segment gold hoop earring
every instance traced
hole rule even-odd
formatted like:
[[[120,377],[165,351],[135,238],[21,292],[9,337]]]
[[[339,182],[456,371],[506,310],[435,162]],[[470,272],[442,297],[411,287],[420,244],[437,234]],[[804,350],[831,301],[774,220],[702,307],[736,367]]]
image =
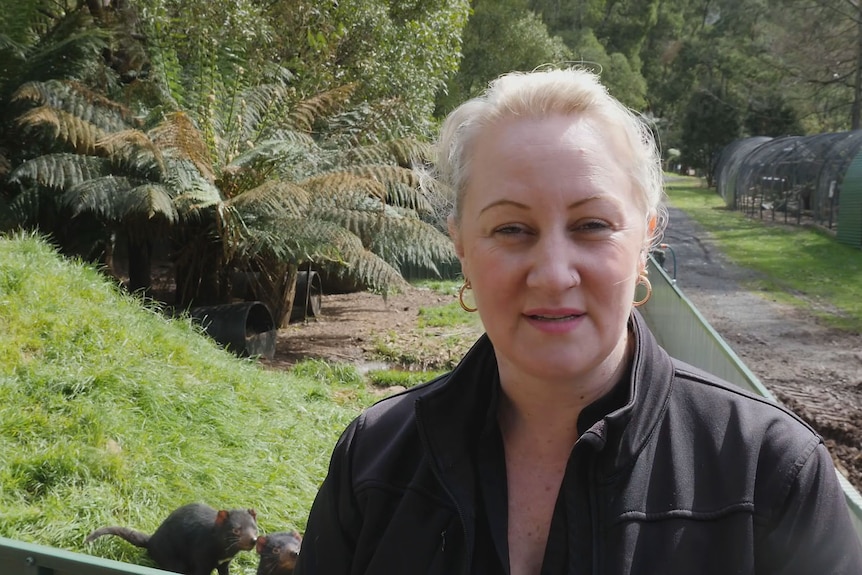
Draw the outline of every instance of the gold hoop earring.
[[[471,283],[466,278],[460,289],[458,299],[459,299],[459,303],[463,310],[471,313],[477,311],[477,307],[470,307],[466,304],[464,300],[464,294],[466,289],[472,289]]]
[[[650,282],[645,272],[643,272],[638,276],[638,280],[635,286],[643,285],[646,289],[646,293],[644,297],[640,300],[633,301],[633,307],[639,307],[646,303],[650,299],[652,292],[652,287]]]

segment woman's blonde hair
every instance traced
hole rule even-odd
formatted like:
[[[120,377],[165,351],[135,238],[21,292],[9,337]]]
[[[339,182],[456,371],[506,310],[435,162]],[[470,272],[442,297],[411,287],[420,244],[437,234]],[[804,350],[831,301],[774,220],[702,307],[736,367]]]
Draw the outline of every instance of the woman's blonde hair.
[[[666,220],[663,202],[663,187],[660,154],[653,134],[645,120],[611,96],[596,74],[585,69],[569,68],[565,69],[544,69],[527,73],[517,72],[506,74],[493,81],[482,95],[465,102],[450,113],[442,125],[437,144],[436,171],[438,180],[452,190],[454,203],[453,214],[456,223],[460,221],[461,210],[469,176],[470,148],[478,133],[502,118],[513,117],[540,118],[554,114],[575,115],[586,115],[600,122],[609,130],[617,130],[630,151],[631,156],[626,167],[636,188],[641,195],[647,218],[658,217],[650,240],[657,241]]]

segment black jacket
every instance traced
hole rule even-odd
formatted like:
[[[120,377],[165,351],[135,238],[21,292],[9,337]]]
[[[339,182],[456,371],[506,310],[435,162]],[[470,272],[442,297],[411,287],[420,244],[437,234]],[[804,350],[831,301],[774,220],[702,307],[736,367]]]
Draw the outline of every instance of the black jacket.
[[[631,316],[636,345],[628,391],[628,403],[599,419],[577,440],[560,494],[569,513],[565,563],[567,574],[729,575],[734,574],[862,575],[862,547],[852,525],[832,460],[817,434],[788,410],[667,356],[636,312]],[[328,474],[316,498],[309,517],[296,575],[380,574],[479,574],[474,555],[477,527],[476,439],[488,413],[489,388],[496,385],[496,361],[491,344],[484,335],[452,372],[426,384],[378,402],[350,424],[335,447]]]

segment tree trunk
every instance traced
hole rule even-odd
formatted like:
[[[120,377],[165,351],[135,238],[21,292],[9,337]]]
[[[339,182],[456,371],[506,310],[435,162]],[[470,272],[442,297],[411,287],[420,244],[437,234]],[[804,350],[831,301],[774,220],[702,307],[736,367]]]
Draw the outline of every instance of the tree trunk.
[[[135,240],[130,237],[128,241],[128,246],[129,292],[135,292],[142,291],[146,294],[151,289],[151,266],[152,248],[151,241],[147,240]]]
[[[259,280],[254,287],[255,296],[267,305],[272,315],[275,325],[279,328],[288,327],[296,290],[296,281],[298,273],[298,266],[293,263],[288,264],[282,263],[267,263],[264,269],[260,271]]]
[[[277,311],[274,315],[277,327],[280,328],[287,327],[289,323],[296,292],[296,282],[298,274],[298,267],[292,264],[287,267],[287,271],[283,274],[282,279],[280,305]]]

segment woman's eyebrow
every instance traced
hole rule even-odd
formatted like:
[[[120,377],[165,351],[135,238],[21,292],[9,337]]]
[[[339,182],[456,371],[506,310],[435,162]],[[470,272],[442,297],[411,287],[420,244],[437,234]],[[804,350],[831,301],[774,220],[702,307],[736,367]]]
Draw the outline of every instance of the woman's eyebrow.
[[[530,209],[530,206],[521,202],[507,199],[500,199],[489,204],[481,209],[479,213],[481,214],[490,209],[495,207],[506,206],[510,206],[522,209]],[[566,207],[568,209],[576,208],[593,201],[601,201],[599,200],[615,202],[615,197],[605,194],[596,194],[573,202]]]

